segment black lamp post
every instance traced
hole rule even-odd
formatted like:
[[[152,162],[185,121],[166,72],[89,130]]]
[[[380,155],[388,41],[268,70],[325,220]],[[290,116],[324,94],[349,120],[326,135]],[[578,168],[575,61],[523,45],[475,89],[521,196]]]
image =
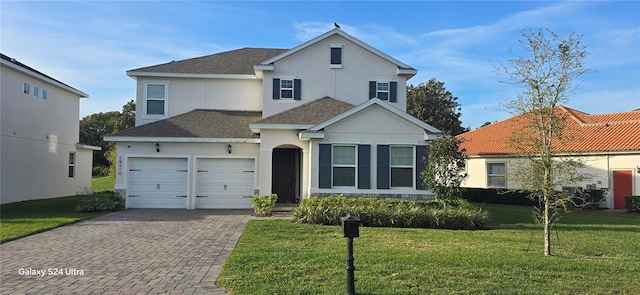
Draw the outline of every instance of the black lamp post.
[[[355,295],[355,284],[354,269],[355,271],[353,252],[353,237],[359,237],[359,233],[360,219],[350,215],[344,216],[346,217],[341,217],[342,225],[342,231],[345,238],[347,238],[347,258],[346,256],[347,264],[346,268],[347,272],[347,283],[346,281],[348,295]]]

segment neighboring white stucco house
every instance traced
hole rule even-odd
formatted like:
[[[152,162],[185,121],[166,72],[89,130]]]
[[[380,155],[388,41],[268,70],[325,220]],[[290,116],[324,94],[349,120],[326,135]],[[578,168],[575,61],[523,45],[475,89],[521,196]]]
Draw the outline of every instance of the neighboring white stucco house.
[[[433,197],[423,186],[419,174],[423,167],[422,158],[426,156],[429,141],[442,133],[406,113],[406,82],[417,73],[415,69],[383,53],[338,29],[334,29],[292,49],[246,48],[131,70],[126,73],[137,82],[136,127],[108,136],[104,140],[117,142],[116,190],[125,196],[127,208],[251,208],[251,196],[278,193],[278,202],[296,202],[309,196],[337,194],[412,199],[428,199]]]
[[[1,179],[0,200],[2,204],[27,200],[49,198],[74,195],[91,189],[92,152],[100,148],[79,144],[79,99],[89,97],[86,93],[69,86],[3,54],[1,54],[1,144],[0,155]]]
[[[602,207],[620,209],[625,209],[624,196],[640,195],[640,110],[616,113],[590,115],[564,106],[558,106],[556,111],[566,116],[565,133],[569,141],[555,147],[556,153],[563,157],[571,157],[581,160],[586,166],[582,173],[592,176],[591,180],[581,184],[585,188],[602,190],[605,197]],[[478,188],[495,188],[518,189],[518,184],[509,179],[509,173],[517,159],[518,151],[507,143],[512,133],[522,129],[521,117],[514,117],[459,135],[464,141],[461,146],[465,148],[469,157],[466,168],[468,177],[463,186]]]

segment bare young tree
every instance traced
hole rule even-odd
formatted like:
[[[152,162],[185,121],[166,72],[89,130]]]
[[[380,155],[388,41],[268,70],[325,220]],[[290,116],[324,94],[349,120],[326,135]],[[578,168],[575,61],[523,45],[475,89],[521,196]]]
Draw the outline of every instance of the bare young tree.
[[[528,192],[530,197],[539,202],[539,217],[544,229],[544,256],[551,256],[551,227],[557,220],[557,213],[565,208],[574,196],[560,189],[566,186],[576,186],[581,182],[587,180],[589,176],[579,171],[585,165],[575,158],[559,157],[561,144],[570,138],[565,133],[566,113],[559,109],[559,106],[568,102],[569,96],[577,91],[576,79],[589,71],[582,62],[589,55],[585,46],[580,44],[581,36],[571,32],[565,39],[548,29],[540,29],[536,31],[521,30],[521,37],[519,41],[524,53],[517,57],[510,48],[511,57],[507,61],[506,65],[501,63],[494,65],[497,72],[506,76],[508,80],[500,82],[521,86],[515,98],[501,103],[513,114],[521,117],[519,132],[513,134],[510,139],[511,144],[519,151],[521,157],[511,169],[509,180],[519,184],[521,190]]]

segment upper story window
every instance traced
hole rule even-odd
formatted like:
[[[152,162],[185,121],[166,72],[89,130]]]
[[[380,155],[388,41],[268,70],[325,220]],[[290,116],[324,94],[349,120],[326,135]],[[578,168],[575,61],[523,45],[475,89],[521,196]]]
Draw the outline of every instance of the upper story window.
[[[29,94],[30,92],[30,84],[26,83],[24,83],[23,88],[23,93],[25,94]]]
[[[280,98],[285,99],[293,99],[293,95],[294,85],[293,79],[281,79],[281,84],[280,91],[281,93]]]
[[[506,163],[487,163],[487,186],[490,187],[506,188]]]
[[[166,116],[167,114],[166,110],[167,100],[167,85],[159,83],[150,83],[145,85],[145,107],[146,115],[155,115]]]
[[[384,100],[391,102],[397,102],[397,81],[369,81],[369,97],[370,99],[375,97]]]
[[[413,146],[390,146],[390,158],[391,180],[391,187],[413,187],[413,181],[414,177],[413,166],[414,162],[413,153]]]
[[[376,97],[382,100],[388,100],[389,96],[389,83],[387,82],[377,82],[376,85]]]
[[[330,50],[330,68],[342,68],[342,45],[338,44],[332,44]]]
[[[43,100],[47,100],[48,98],[48,93],[46,89],[43,89],[42,92],[42,98]]]
[[[273,99],[301,100],[301,79],[279,78],[274,78],[273,81]]]
[[[33,96],[35,97],[39,97],[39,87],[35,86],[33,88]]]

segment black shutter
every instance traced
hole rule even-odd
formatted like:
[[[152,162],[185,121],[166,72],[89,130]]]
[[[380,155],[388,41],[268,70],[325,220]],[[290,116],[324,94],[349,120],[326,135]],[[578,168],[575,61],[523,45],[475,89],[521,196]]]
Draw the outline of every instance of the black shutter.
[[[390,189],[390,159],[389,155],[390,151],[390,145],[377,145],[377,189]]]
[[[336,47],[332,47],[331,50],[331,64],[334,65],[341,65],[341,49],[343,48]]]
[[[332,157],[332,148],[331,144],[319,144],[319,188],[331,188],[332,181],[331,177]]]
[[[294,92],[293,96],[294,100],[301,100],[301,79],[294,79]]]
[[[397,102],[397,82],[393,81],[391,81],[389,86],[389,102]]]
[[[424,190],[428,189],[424,186],[420,173],[425,169],[428,159],[428,146],[416,146],[416,157],[415,161],[416,161],[415,165],[416,169],[415,173],[416,189],[420,190]]]
[[[274,78],[273,81],[273,99],[280,99],[280,79]]]
[[[370,180],[370,145],[358,145],[358,187],[360,189],[371,189]]]
[[[376,89],[377,84],[376,81],[369,81],[369,99],[371,99],[377,96],[377,87]]]

